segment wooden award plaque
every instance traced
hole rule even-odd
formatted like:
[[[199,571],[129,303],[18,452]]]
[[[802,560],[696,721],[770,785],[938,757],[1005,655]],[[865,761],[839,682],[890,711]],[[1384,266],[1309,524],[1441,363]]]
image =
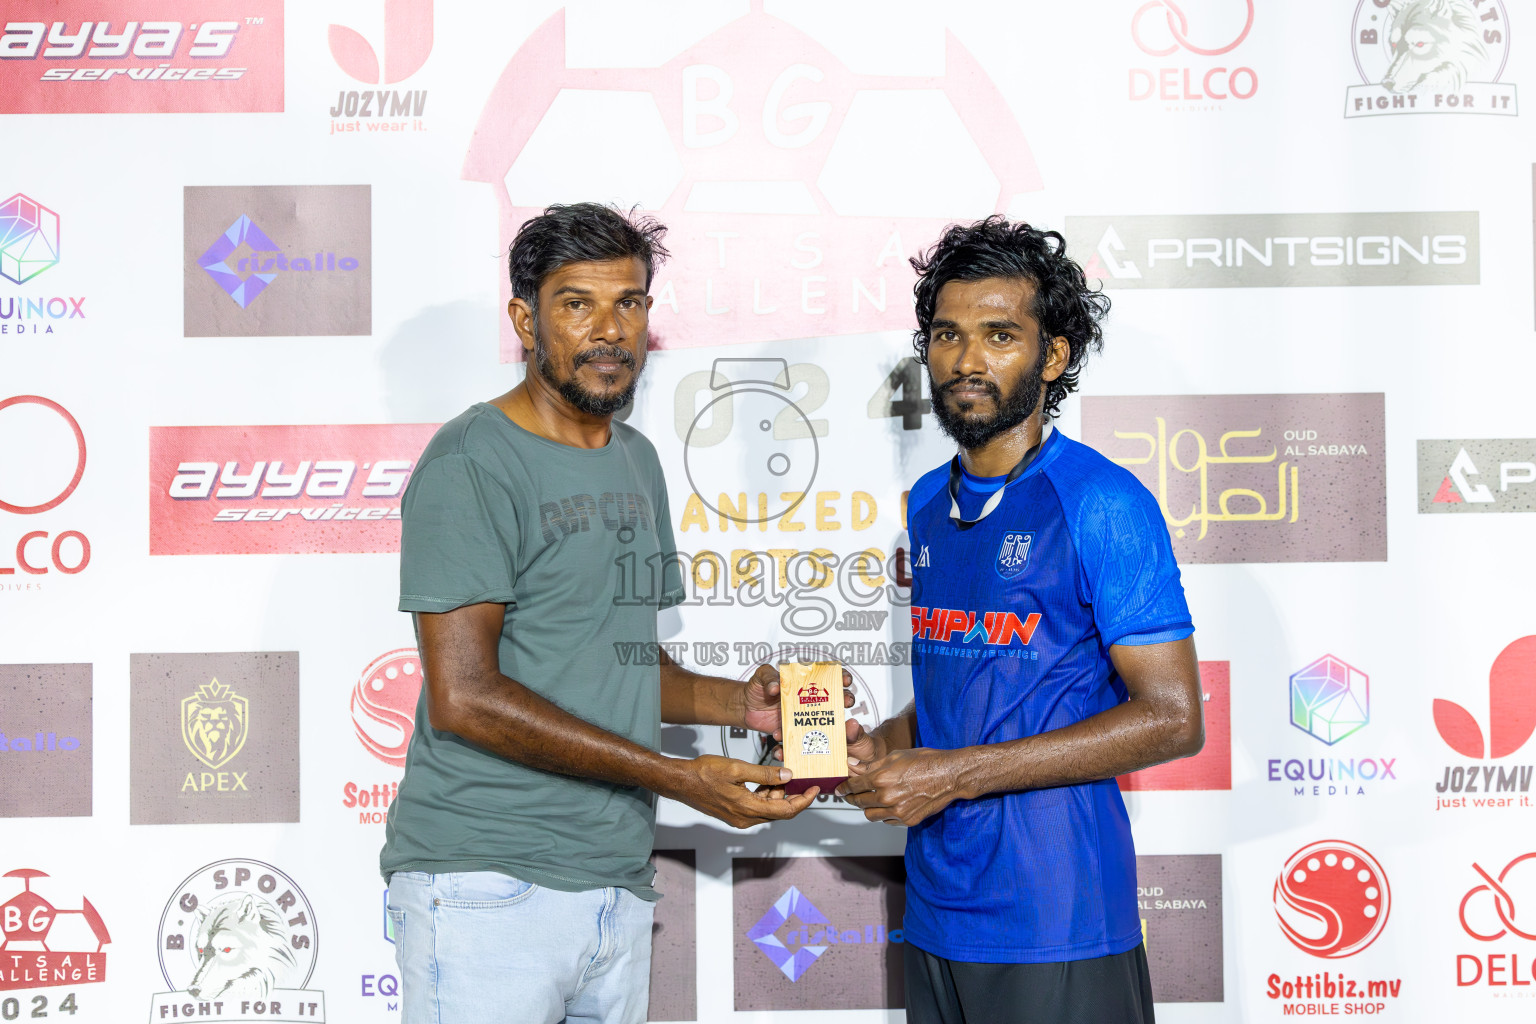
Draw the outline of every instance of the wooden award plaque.
[[[843,678],[841,665],[835,662],[786,663],[780,667],[780,697],[784,763],[795,775],[785,788],[789,794],[801,793],[814,785],[827,794],[848,776]]]

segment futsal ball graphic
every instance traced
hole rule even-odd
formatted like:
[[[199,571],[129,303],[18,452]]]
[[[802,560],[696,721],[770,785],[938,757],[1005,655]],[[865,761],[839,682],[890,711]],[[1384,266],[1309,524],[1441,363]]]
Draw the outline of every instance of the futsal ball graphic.
[[[1335,839],[1304,846],[1290,857],[1274,885],[1273,901],[1282,931],[1293,944],[1316,957],[1334,959],[1352,956],[1369,946],[1382,932],[1391,910],[1390,885],[1380,865],[1370,853],[1353,844]]]

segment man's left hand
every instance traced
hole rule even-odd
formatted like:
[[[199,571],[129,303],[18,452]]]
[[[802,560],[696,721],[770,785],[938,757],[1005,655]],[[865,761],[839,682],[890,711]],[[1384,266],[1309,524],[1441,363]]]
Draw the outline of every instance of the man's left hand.
[[[782,739],[779,671],[775,666],[764,664],[759,666],[744,688],[743,726],[750,731],[772,734],[775,739]],[[842,669],[845,708],[854,705],[854,699],[851,689],[853,681],[848,669]]]
[[[911,826],[915,825],[937,813],[961,795],[957,790],[954,752],[929,748],[895,750],[875,761],[850,764],[850,777],[836,789],[838,794],[863,810],[868,820]]]

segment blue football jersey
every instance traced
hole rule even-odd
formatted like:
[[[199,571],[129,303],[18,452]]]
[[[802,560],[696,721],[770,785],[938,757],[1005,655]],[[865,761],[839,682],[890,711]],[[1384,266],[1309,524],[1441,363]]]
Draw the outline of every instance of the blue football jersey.
[[[1110,645],[1168,642],[1194,632],[1167,530],[1155,499],[1137,479],[1096,452],[1053,431],[1030,466],[1007,489],[995,510],[967,530],[952,522],[948,464],[925,475],[908,494],[908,524],[912,555],[912,658],[918,746],[945,749],[1004,742],[1069,726],[1128,699],[1109,657]],[[908,831],[907,852],[906,939],[934,954],[958,961],[1001,963],[1059,962],[1123,953],[1141,942],[1134,853],[1128,817],[1115,780],[959,800]],[[961,488],[961,514],[972,519],[1003,479],[968,479]]]

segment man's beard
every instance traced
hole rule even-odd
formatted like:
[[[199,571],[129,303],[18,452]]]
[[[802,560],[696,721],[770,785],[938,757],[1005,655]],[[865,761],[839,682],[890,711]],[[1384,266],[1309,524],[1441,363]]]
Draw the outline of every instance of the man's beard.
[[[620,347],[600,345],[579,352],[571,361],[570,376],[561,381],[555,375],[553,362],[535,327],[535,370],[550,383],[569,404],[587,415],[602,417],[611,416],[630,403],[636,391],[643,364],[636,370],[636,359],[630,352]],[[606,395],[591,392],[577,380],[575,373],[583,364],[597,360],[614,360],[635,371],[628,385],[619,393]],[[616,375],[600,374],[605,383],[616,380]]]
[[[940,385],[933,379],[931,364],[928,368],[932,408],[942,430],[963,449],[969,451],[982,447],[997,436],[1016,427],[1031,415],[1039,402],[1044,386],[1043,372],[1048,351],[1043,344],[1036,365],[1024,375],[1007,395],[1001,395],[997,385],[985,379],[970,377],[957,377]],[[971,413],[952,411],[944,399],[948,392],[963,384],[980,384],[991,397],[998,410],[989,418],[979,418]]]

